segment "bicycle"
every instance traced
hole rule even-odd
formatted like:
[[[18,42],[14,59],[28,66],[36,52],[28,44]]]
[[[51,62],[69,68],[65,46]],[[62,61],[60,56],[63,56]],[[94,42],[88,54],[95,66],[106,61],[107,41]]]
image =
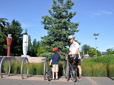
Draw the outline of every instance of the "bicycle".
[[[52,68],[54,66],[50,65],[52,66],[48,66],[51,67],[51,70],[50,68],[47,74],[47,77],[48,81],[51,81],[52,77]]]
[[[71,59],[69,54],[68,57],[67,61],[65,61],[63,68],[65,77],[67,80],[68,82],[70,78],[71,76],[72,81],[76,82],[77,80],[77,71],[76,60],[72,58]]]

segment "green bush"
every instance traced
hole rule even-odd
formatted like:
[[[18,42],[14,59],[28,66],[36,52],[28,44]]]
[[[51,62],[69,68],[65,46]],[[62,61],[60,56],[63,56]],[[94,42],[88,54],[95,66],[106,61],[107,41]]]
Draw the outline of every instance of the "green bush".
[[[81,62],[82,72],[82,76],[86,76],[90,77],[88,76],[93,77],[91,76],[98,77],[114,77],[114,56],[105,56],[103,57],[93,58],[89,58],[85,59]],[[44,63],[29,63],[29,74],[34,75],[43,75]],[[13,60],[12,62],[11,60],[11,73],[18,74],[22,73],[20,72],[21,70],[21,63],[22,62]],[[63,73],[63,65],[64,61],[59,61],[59,76],[65,75]],[[8,73],[9,69],[9,61],[8,63],[7,61],[3,63],[3,72]],[[24,63],[24,65],[23,69],[24,69],[23,73],[26,74],[27,70],[27,63]],[[48,63],[49,65],[49,62]]]
[[[93,64],[92,65],[92,71],[93,75],[91,76],[96,77],[106,77],[107,75],[107,66],[105,64],[101,63],[95,63]]]
[[[91,78],[92,74],[92,62],[86,63],[88,62],[81,62],[82,72],[82,76],[86,76],[89,77],[90,76]]]
[[[109,77],[114,77],[114,63],[113,65],[109,65]]]
[[[2,72],[8,73],[9,69],[9,61],[8,60],[4,62],[3,61]]]
[[[83,62],[84,61],[89,62],[93,62],[104,63],[109,65],[110,64],[114,64],[114,55],[105,55],[107,56],[102,56],[104,57],[100,56],[96,58],[97,57],[91,58],[84,58]]]
[[[43,70],[44,64],[42,63],[29,63],[29,74],[34,75],[43,75]]]

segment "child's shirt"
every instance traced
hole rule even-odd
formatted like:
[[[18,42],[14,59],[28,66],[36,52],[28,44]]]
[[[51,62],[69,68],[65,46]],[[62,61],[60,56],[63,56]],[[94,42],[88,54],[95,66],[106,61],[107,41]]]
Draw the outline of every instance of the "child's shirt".
[[[54,53],[51,57],[52,61],[52,66],[54,64],[58,64],[58,63],[60,56],[58,53]]]

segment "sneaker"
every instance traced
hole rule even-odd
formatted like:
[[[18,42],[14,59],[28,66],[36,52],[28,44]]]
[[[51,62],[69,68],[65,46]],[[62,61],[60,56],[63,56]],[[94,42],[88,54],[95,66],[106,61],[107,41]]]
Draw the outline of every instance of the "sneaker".
[[[78,81],[81,81],[81,77],[80,78],[79,76]]]
[[[58,77],[56,77],[56,80],[58,80]]]

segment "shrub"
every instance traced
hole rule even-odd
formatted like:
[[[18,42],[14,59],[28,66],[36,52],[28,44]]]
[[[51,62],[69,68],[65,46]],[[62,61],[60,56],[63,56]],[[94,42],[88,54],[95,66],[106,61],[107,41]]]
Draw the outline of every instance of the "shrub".
[[[86,77],[92,76],[92,64],[91,66],[92,62],[86,63],[88,62],[81,62],[82,72],[82,76],[88,76]]]
[[[91,76],[98,77],[106,77],[107,75],[107,66],[105,64],[101,63],[95,63],[93,64],[92,65],[92,71],[93,75]]]
[[[114,63],[113,65],[109,65],[109,77],[114,77]]]

